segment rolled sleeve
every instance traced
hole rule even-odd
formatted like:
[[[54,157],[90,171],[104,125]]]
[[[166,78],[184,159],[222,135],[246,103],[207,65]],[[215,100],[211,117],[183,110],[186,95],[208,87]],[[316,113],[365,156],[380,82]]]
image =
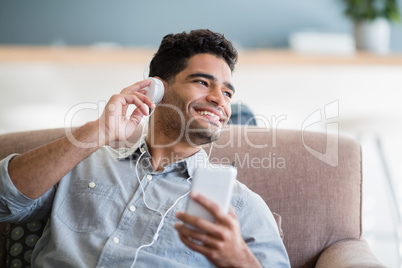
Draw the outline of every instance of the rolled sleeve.
[[[0,161],[0,221],[5,222],[21,222],[23,221],[40,219],[47,214],[47,211],[50,211],[50,202],[47,201],[54,196],[54,189],[50,190],[41,197],[37,199],[32,199],[22,194],[15,186],[11,180],[8,170],[8,167],[10,160],[19,154],[13,154]]]

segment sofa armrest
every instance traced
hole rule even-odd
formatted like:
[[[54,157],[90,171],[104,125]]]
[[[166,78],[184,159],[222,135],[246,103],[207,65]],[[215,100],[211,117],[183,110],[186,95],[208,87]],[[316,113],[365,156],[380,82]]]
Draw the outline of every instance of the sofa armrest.
[[[316,268],[355,268],[359,267],[374,268],[387,268],[379,262],[374,255],[370,248],[368,244],[365,240],[347,239],[349,240],[343,240],[335,243],[330,246],[322,252],[317,261]]]

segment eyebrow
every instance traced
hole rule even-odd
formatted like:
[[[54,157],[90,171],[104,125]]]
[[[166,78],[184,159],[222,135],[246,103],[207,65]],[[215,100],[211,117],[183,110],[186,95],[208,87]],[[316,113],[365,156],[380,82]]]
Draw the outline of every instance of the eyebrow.
[[[217,81],[216,77],[215,77],[212,75],[204,73],[199,72],[197,73],[191,74],[186,77],[189,79],[190,79],[198,77],[202,77],[208,79],[208,80]],[[228,88],[235,93],[235,89],[233,85],[231,83],[225,82],[224,81],[224,85]]]

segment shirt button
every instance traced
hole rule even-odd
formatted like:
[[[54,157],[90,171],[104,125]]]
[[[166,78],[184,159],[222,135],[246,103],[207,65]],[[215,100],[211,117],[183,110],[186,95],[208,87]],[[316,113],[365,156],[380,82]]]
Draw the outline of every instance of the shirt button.
[[[140,150],[143,154],[145,151],[144,147],[141,147]]]
[[[94,188],[96,186],[95,182],[91,182],[88,184],[89,188]]]
[[[120,242],[120,241],[118,237],[114,237],[113,240],[114,243],[117,244]]]
[[[147,177],[148,180],[151,181],[153,177],[151,176],[153,175],[148,174]]]
[[[136,211],[136,207],[133,205],[132,204],[129,208],[130,211],[132,212]]]

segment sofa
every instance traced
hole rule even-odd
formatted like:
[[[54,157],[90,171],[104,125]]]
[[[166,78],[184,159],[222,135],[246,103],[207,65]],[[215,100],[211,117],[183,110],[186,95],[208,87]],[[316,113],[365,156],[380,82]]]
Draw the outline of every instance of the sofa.
[[[374,256],[368,244],[362,237],[362,169],[361,148],[358,142],[348,137],[335,134],[282,129],[268,129],[246,125],[230,125],[225,128],[219,141],[214,143],[211,156],[211,162],[234,163],[238,169],[238,179],[263,198],[274,214],[282,234],[284,243],[288,252],[292,267],[318,267],[322,268],[361,267],[385,267]],[[0,135],[0,159],[14,152],[21,153],[65,135],[65,129],[49,129]],[[14,224],[0,223],[0,267],[6,267],[6,259],[11,259],[10,252],[12,246],[10,231]],[[254,214],[250,210],[250,218]],[[5,248],[8,240],[8,250]],[[113,145],[116,147],[124,145]]]

